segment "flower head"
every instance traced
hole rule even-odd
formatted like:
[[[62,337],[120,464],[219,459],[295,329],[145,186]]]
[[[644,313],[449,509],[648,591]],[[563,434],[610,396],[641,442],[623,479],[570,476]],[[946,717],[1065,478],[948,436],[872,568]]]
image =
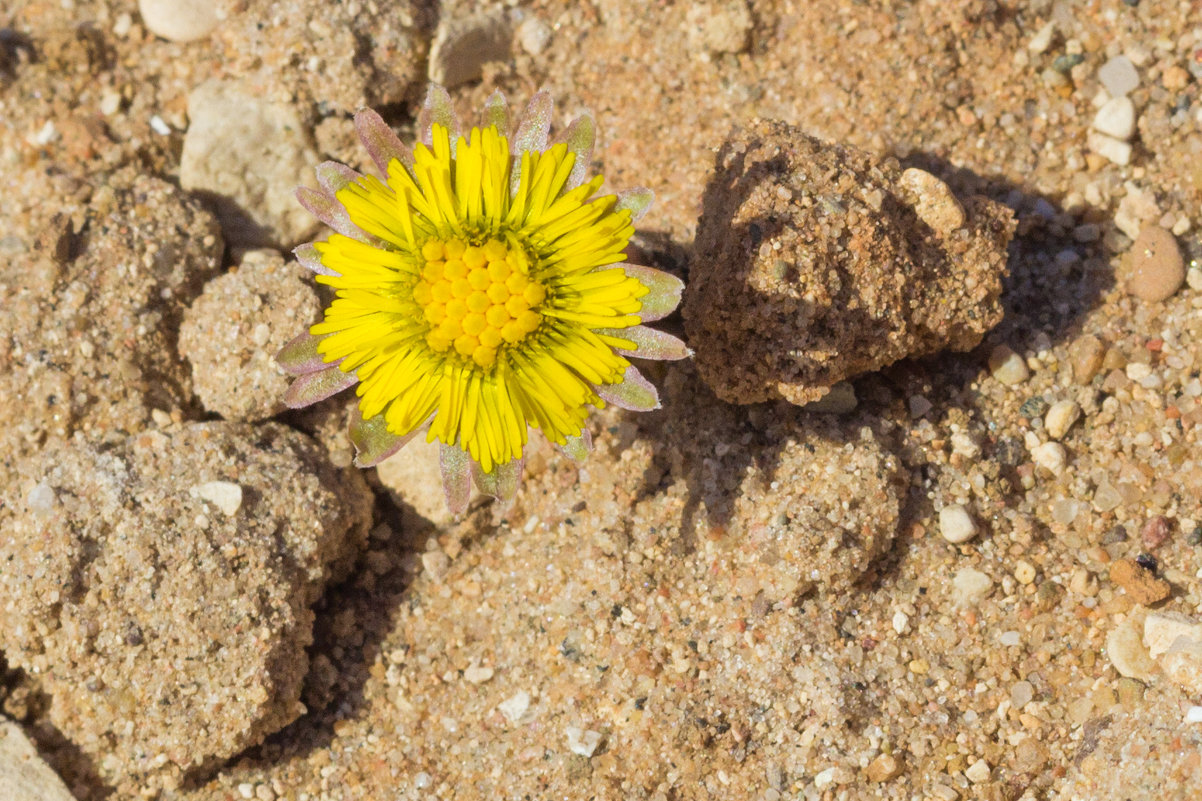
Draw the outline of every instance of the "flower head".
[[[578,459],[588,450],[588,410],[610,403],[637,411],[658,408],[658,394],[627,358],[678,359],[689,354],[680,340],[641,324],[668,315],[680,301],[681,281],[658,270],[622,263],[634,223],[651,204],[651,192],[640,188],[617,195],[599,194],[603,178],[587,176],[596,130],[590,116],[576,118],[554,144],[548,141],[553,102],[545,92],[535,95],[514,134],[509,133],[509,108],[498,92],[488,102],[481,125],[461,135],[445,89],[432,85],[418,119],[419,143],[407,149],[374,111],[359,111],[354,123],[381,176],[363,175],[331,161],[317,167],[320,189],[298,189],[298,200],[335,231],[328,239],[299,247],[295,255],[336,293],[320,321],[280,351],[279,362],[297,377],[285,398],[291,407],[306,406],[355,385],[360,402],[350,429],[360,467],[375,465],[420,433],[440,442],[443,480],[452,510],[466,507],[472,475],[481,491],[508,499],[516,490],[531,427]]]

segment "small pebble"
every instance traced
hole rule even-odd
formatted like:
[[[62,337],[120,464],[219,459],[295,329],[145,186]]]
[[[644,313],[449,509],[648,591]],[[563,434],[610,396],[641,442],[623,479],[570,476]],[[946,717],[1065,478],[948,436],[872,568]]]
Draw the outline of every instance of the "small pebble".
[[[941,236],[947,236],[964,225],[965,213],[961,205],[947,185],[932,174],[916,168],[908,168],[901,175],[901,185],[912,192],[916,199],[914,209],[920,219]]]
[[[1045,52],[1051,44],[1055,31],[1055,22],[1049,21],[1040,28],[1032,38],[1028,41],[1027,50],[1033,54],[1041,54]]]
[[[1090,150],[1117,165],[1125,166],[1130,163],[1132,152],[1132,147],[1129,143],[1095,131],[1088,134],[1087,139],[1087,144]]]
[[[1115,627],[1107,636],[1106,645],[1107,656],[1118,673],[1122,676],[1146,681],[1155,672],[1156,666],[1143,644],[1140,629],[1136,621],[1127,617]]]
[[[1159,302],[1171,297],[1180,287],[1185,279],[1185,267],[1181,252],[1176,240],[1170,232],[1156,225],[1149,225],[1144,227],[1127,256],[1127,289],[1133,295],[1148,302]]]
[[[1121,677],[1115,684],[1115,690],[1120,704],[1129,711],[1134,709],[1142,700],[1145,688],[1143,683],[1135,679],[1127,677]]]
[[[1063,472],[1067,462],[1067,453],[1065,447],[1056,442],[1047,442],[1040,445],[1031,450],[1032,459],[1036,464],[1057,476]]]
[[[243,498],[243,492],[241,486],[233,482],[221,481],[212,481],[195,486],[197,496],[212,503],[228,517],[233,516],[241,506]]]
[[[45,482],[40,482],[31,489],[26,497],[26,501],[31,511],[40,516],[52,512],[56,504],[57,498],[54,488]]]
[[[1029,398],[1020,406],[1019,413],[1020,417],[1030,420],[1043,416],[1049,407],[1049,402],[1040,395],[1036,395]]]
[[[428,78],[448,88],[481,79],[485,63],[498,61],[503,62],[509,59],[513,33],[505,9],[484,6],[480,13],[472,14],[442,15],[431,45],[428,63]]]
[[[1189,287],[1193,290],[1198,291],[1202,291],[1202,268],[1195,266],[1188,269],[1186,280]]]
[[[880,754],[870,762],[865,771],[865,777],[871,782],[878,783],[888,781],[900,775],[902,768],[901,762],[891,754]]]
[[[1164,544],[1170,538],[1172,526],[1168,518],[1162,515],[1158,515],[1151,518],[1146,522],[1141,530],[1141,540],[1145,548],[1152,550]]]
[[[1104,343],[1096,336],[1087,334],[1080,337],[1071,344],[1069,350],[1069,356],[1075,382],[1080,385],[1088,385],[1097,374],[1101,368],[1106,349]]]
[[[490,667],[484,667],[473,665],[465,669],[463,675],[465,680],[473,684],[481,684],[490,680],[494,675],[494,669]]]
[[[962,432],[957,432],[951,435],[950,440],[952,446],[953,452],[970,460],[976,460],[981,454],[981,449],[980,445],[972,435]]]
[[[1202,723],[1202,706],[1191,706],[1187,711],[1184,720],[1187,723]]]
[[[951,504],[941,508],[939,515],[940,533],[945,540],[954,544],[964,543],[972,539],[977,533],[977,525],[963,505]]]
[[[991,590],[993,585],[992,579],[986,574],[972,567],[966,567],[958,570],[952,581],[952,600],[955,605],[961,607],[970,607],[974,606],[987,597]]]
[[[421,559],[424,570],[432,581],[439,581],[444,578],[449,568],[450,559],[446,553],[440,550],[432,550],[422,554]]]
[[[1056,440],[1062,439],[1073,425],[1081,416],[1081,407],[1075,400],[1061,400],[1052,405],[1048,411],[1044,421],[1046,430],[1049,436]]]
[[[1092,597],[1097,594],[1099,587],[1097,579],[1090,571],[1085,568],[1078,568],[1073,574],[1070,579],[1069,588],[1073,592],[1086,597]]]
[[[903,634],[906,632],[910,618],[907,614],[899,610],[894,613],[891,622],[892,627],[897,634]]]
[[[1107,101],[1097,112],[1093,121],[1093,127],[1096,131],[1119,140],[1128,141],[1133,137],[1136,129],[1136,113],[1134,105],[1131,99],[1125,96],[1119,96]]]
[[[552,36],[552,29],[548,24],[538,17],[533,15],[526,18],[518,27],[516,32],[518,42],[524,51],[533,56],[541,54],[549,44]]]
[[[529,709],[531,702],[531,696],[526,690],[520,690],[509,698],[499,704],[498,707],[504,717],[513,725],[518,724],[526,714]]]
[[[1084,55],[1080,53],[1067,53],[1056,57],[1053,61],[1052,65],[1052,69],[1061,74],[1067,74],[1076,66],[1084,62]]]
[[[1179,638],[1159,660],[1166,676],[1192,696],[1202,695],[1202,641]]]
[[[574,753],[585,758],[589,758],[594,754],[602,739],[602,735],[598,732],[591,730],[584,730],[575,726],[568,726],[565,731],[567,737],[569,749]]]
[[[1123,558],[1111,563],[1109,574],[1110,580],[1124,589],[1136,603],[1146,606],[1167,598],[1171,590],[1170,585],[1133,559]]]
[[[1139,86],[1140,79],[1137,70],[1129,58],[1124,55],[1118,55],[1108,60],[1098,71],[1097,76],[1105,89],[1113,97],[1119,97],[1124,96]]]
[[[209,0],[139,0],[139,9],[143,22],[148,30],[156,35],[171,41],[182,42],[194,41],[209,35],[218,25],[217,4]]]
[[[1202,622],[1196,621],[1181,613],[1160,611],[1150,611],[1144,620],[1143,641],[1151,657],[1156,658],[1168,651],[1180,637],[1190,641],[1202,641]]]
[[[1004,385],[1013,386],[1025,381],[1030,377],[1030,372],[1023,358],[1006,345],[999,345],[993,349],[989,358],[989,368],[994,378]]]
[[[1015,579],[1022,585],[1027,585],[1033,582],[1037,574],[1035,567],[1028,562],[1020,560],[1015,564],[1014,575]]]
[[[925,416],[933,407],[932,403],[924,397],[920,395],[913,395],[908,400],[908,404],[911,417],[916,419]]]
[[[1010,691],[1010,700],[1013,708],[1020,710],[1034,698],[1034,688],[1032,684],[1025,680],[1021,680],[1012,685]]]
[[[964,771],[965,776],[974,784],[980,784],[988,781],[991,777],[991,769],[988,763],[983,759],[978,759]]]

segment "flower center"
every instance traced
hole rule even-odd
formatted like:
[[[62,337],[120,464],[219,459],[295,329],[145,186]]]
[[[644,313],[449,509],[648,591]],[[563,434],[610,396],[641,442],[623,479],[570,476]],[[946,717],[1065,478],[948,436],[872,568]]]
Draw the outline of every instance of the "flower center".
[[[425,341],[435,352],[448,352],[451,348],[484,369],[493,366],[500,349],[520,342],[539,327],[543,317],[537,310],[546,296],[546,288],[529,277],[529,261],[526,254],[496,239],[490,239],[481,244],[473,244],[460,238],[444,240],[433,239],[424,243],[420,251],[424,262],[421,277],[413,287],[413,296],[429,326]]]

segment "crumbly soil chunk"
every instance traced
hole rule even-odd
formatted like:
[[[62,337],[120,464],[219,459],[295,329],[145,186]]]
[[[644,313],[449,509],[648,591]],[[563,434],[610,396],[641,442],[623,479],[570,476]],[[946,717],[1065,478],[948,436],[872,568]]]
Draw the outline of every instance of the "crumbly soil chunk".
[[[126,788],[172,784],[187,770],[226,758],[258,742],[304,712],[299,700],[313,618],[310,608],[328,582],[345,574],[366,534],[371,498],[359,474],[333,467],[310,438],[275,424],[193,423],[144,433],[97,448],[81,438],[49,447],[20,464],[21,479],[5,497],[7,534],[0,549],[5,622],[0,638],[11,662],[41,677],[53,700],[49,718],[89,756],[107,779]]]
[[[274,358],[279,349],[321,316],[321,305],[309,274],[295,262],[286,262],[277,251],[260,250],[246,252],[235,269],[210,281],[185,314],[180,330],[179,352],[191,365],[193,388],[205,409],[228,420],[255,421],[267,419],[284,411],[283,397],[289,382]]]
[[[223,240],[213,217],[196,202],[165,181],[127,169],[110,177],[107,187],[72,181],[83,202],[58,213],[50,207],[31,210],[29,216],[14,216],[4,240],[8,252],[0,261],[0,304],[5,322],[0,335],[0,460],[7,463],[20,454],[32,452],[46,439],[64,439],[77,430],[97,439],[111,433],[137,431],[147,424],[152,410],[177,414],[191,408],[191,377],[174,352],[184,309],[218,267]]]
[[[741,404],[780,398],[803,404],[823,397],[834,383],[909,356],[922,356],[947,348],[964,351],[975,347],[1002,316],[1000,297],[1012,222],[1010,211],[986,198],[971,198],[962,210],[946,186],[928,174],[909,170],[904,176],[926,176],[922,183],[907,182],[895,160],[878,160],[864,152],[822,142],[787,124],[761,121],[735,133],[719,150],[715,172],[706,193],[682,311],[699,370],[720,398]]]

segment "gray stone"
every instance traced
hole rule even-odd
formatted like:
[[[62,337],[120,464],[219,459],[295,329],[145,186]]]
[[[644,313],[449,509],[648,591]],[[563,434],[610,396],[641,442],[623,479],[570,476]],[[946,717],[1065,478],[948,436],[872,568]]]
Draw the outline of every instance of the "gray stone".
[[[26,736],[19,725],[0,716],[0,799],[7,801],[75,801],[73,797],[56,773],[42,760],[33,744]]]
[[[1124,55],[1118,55],[1108,60],[1098,71],[1097,77],[1112,97],[1119,97],[1124,96],[1139,86],[1140,79],[1137,70],[1128,57]]]
[[[449,88],[481,79],[484,64],[495,61],[506,61],[510,58],[513,34],[508,17],[503,9],[491,9],[465,17],[444,16],[435,34],[431,48],[428,72],[430,80]]]
[[[295,187],[311,182],[312,168],[319,162],[308,132],[294,107],[257,97],[246,83],[212,80],[192,91],[188,103],[190,122],[184,141],[180,167],[180,185],[211,203],[221,223],[227,243],[236,247],[264,247],[291,248],[316,231],[317,222],[294,198]]]

